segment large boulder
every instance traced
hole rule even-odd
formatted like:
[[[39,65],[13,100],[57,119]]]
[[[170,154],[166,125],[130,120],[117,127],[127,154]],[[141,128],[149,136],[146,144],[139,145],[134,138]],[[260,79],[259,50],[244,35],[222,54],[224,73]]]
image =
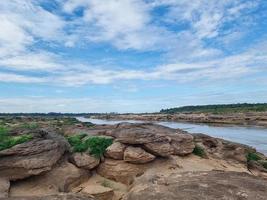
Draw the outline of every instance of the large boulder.
[[[124,161],[137,164],[142,164],[147,163],[153,161],[156,157],[153,155],[147,152],[141,148],[139,147],[135,147],[129,146],[129,148],[128,146],[124,152]]]
[[[233,200],[237,199],[244,200],[262,200],[266,199],[267,193],[267,180],[265,179],[250,175],[246,173],[214,171],[208,172],[198,172],[176,173],[171,174],[165,177],[156,175],[141,176],[135,183],[129,192],[125,197],[124,200],[173,200],[180,199],[193,200],[197,199],[214,200],[214,199],[221,200],[229,199]]]
[[[10,184],[9,180],[1,178],[0,179],[0,198],[8,197],[8,195]]]
[[[24,180],[17,181],[12,184],[10,190],[10,196],[40,196],[56,194],[60,192],[69,192],[73,188],[77,186],[88,179],[90,175],[90,171],[78,168],[74,165],[66,161],[64,161],[55,166],[52,170],[41,175],[31,177]]]
[[[70,159],[70,163],[71,162],[78,167],[81,168],[90,170],[98,166],[100,162],[100,159],[86,153],[76,153],[72,154],[72,155]]]
[[[123,159],[124,151],[126,147],[127,146],[119,142],[114,142],[113,144],[106,149],[105,155],[106,157],[118,160],[122,160]]]
[[[141,165],[133,164],[118,160],[106,159],[105,158],[105,162],[101,163],[97,169],[97,173],[102,176],[106,178],[110,179],[129,185],[131,184],[136,176],[138,176],[142,175],[145,170],[143,165]]]
[[[0,177],[12,180],[22,179],[33,175],[37,175],[43,172],[51,170],[52,168],[69,148],[69,145],[65,138],[56,133],[51,132],[41,131],[32,141],[16,145],[9,149],[4,150],[0,151]]]
[[[151,143],[147,143],[143,145],[144,149],[153,154],[157,156],[165,157],[169,157],[170,155],[174,154],[174,149],[169,142],[155,142]]]
[[[62,193],[61,194],[49,195],[41,196],[23,197],[17,197],[5,198],[1,200],[97,200],[94,197],[86,195],[80,194]]]
[[[189,134],[180,133],[176,133],[172,135],[171,136],[171,146],[172,146],[174,151],[174,155],[184,156],[192,153],[195,147],[194,141],[194,137],[193,136]]]
[[[168,142],[171,140],[168,136],[168,134],[170,134],[175,133],[175,129],[168,128],[163,126],[147,123],[141,124],[121,123],[116,127],[111,134],[118,141],[125,144],[143,144],[155,142]]]

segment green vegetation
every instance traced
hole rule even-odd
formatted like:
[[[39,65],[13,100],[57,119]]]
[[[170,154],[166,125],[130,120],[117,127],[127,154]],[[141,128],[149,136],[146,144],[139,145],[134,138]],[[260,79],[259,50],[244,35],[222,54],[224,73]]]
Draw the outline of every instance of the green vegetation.
[[[19,144],[30,141],[32,138],[33,140],[33,136],[29,134],[26,134],[18,136],[11,136],[9,135],[9,131],[6,127],[0,126],[0,151],[6,149],[10,148],[18,144]]]
[[[103,137],[95,136],[89,137],[85,137],[88,135],[84,134],[78,134],[80,135],[76,135],[67,137],[68,141],[72,147],[74,152],[84,152],[88,151],[91,155],[93,155],[98,158],[100,158],[104,153],[107,147],[111,145],[112,143],[112,139]]]
[[[247,158],[247,162],[252,161],[258,161],[262,159],[257,153],[249,152],[246,157]]]
[[[21,124],[21,128],[29,130],[35,130],[39,128],[39,124],[34,122],[30,123],[25,123]]]
[[[159,112],[169,114],[189,112],[192,113],[211,113],[218,114],[233,113],[237,113],[242,112],[240,113],[251,112],[263,112],[267,111],[267,103],[250,104],[245,103],[241,104],[229,104],[209,105],[204,105],[192,106],[188,106],[173,108],[167,109],[163,109]]]
[[[107,187],[112,188],[111,186],[112,186],[110,182],[111,181],[109,181],[105,179],[104,179],[101,184],[103,187]]]
[[[204,149],[200,146],[199,145],[195,145],[195,147],[193,151],[193,155],[194,154],[200,157],[205,158],[206,157],[206,153]]]

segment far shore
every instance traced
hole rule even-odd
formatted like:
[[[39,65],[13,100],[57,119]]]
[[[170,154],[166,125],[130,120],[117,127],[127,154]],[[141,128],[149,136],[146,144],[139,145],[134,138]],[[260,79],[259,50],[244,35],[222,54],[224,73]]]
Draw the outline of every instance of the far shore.
[[[188,113],[166,114],[157,113],[149,114],[107,114],[95,115],[89,116],[95,119],[116,120],[129,120],[152,121],[160,121],[179,122],[202,123],[229,125],[253,126],[267,127],[267,112],[250,112],[248,113],[242,113],[222,114],[200,113]]]

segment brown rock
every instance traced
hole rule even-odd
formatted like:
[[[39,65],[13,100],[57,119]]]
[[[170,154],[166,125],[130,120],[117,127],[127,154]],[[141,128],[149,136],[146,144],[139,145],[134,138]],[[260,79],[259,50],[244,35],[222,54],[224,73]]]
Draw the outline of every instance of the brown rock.
[[[127,146],[119,142],[114,142],[113,144],[106,149],[105,155],[106,157],[118,160],[123,160],[124,151],[126,147]]]
[[[10,184],[9,180],[0,178],[0,198],[8,197],[9,190]]]
[[[23,179],[32,175],[36,175],[49,170],[53,167],[62,156],[69,146],[65,138],[55,133],[42,132],[40,138],[33,139],[32,141],[17,145],[11,148],[6,150],[0,151],[0,176],[11,180]]]
[[[142,164],[150,162],[154,160],[155,158],[155,156],[147,152],[141,148],[139,147],[133,147],[129,146],[129,148],[128,146],[124,152],[124,161],[137,164]]]
[[[113,198],[114,194],[114,193],[113,189],[106,187],[104,187],[100,185],[95,185],[94,187],[90,186],[83,188],[82,192],[80,193],[83,193],[91,195],[95,197],[96,199],[97,200],[111,200]]]
[[[76,166],[66,161],[59,164],[52,170],[42,175],[34,176],[24,180],[14,182],[11,186],[10,191],[10,196],[42,196],[47,195],[56,194],[60,192],[69,192],[70,190],[89,178],[90,172],[87,170],[77,168]]]
[[[267,180],[265,179],[250,175],[246,173],[234,172],[211,171],[209,172],[200,172],[174,173],[165,177],[154,175],[143,176],[137,179],[130,191],[123,200],[175,200],[179,199],[194,200],[198,199],[213,200],[215,199],[220,200],[230,199],[228,200],[262,200],[266,199],[267,193]]]
[[[27,197],[17,197],[5,198],[1,200],[97,200],[91,196],[84,195],[80,194],[62,193],[63,194],[47,195],[43,196]]]
[[[165,142],[152,142],[154,143],[150,143],[144,144],[144,149],[153,154],[157,156],[166,157],[168,157],[174,153],[174,148],[169,144],[171,143]]]
[[[170,136],[171,138],[171,146],[172,146],[174,151],[174,155],[184,156],[192,153],[195,147],[194,141],[194,137],[192,135],[188,134],[181,133],[177,133]]]
[[[155,142],[166,142],[170,141],[170,139],[167,134],[172,134],[176,131],[173,129],[162,126],[148,123],[140,124],[120,123],[112,133],[112,136],[116,138],[119,142],[126,144],[143,144]]]
[[[74,153],[71,157],[70,161],[75,165],[80,168],[82,168],[90,170],[94,168],[99,165],[100,161],[101,160],[97,158],[86,153]]]
[[[129,185],[131,184],[136,176],[142,175],[145,170],[143,165],[138,165],[124,162],[124,161],[108,159],[105,159],[105,162],[101,163],[97,169],[97,173],[102,176],[106,178],[110,179]]]

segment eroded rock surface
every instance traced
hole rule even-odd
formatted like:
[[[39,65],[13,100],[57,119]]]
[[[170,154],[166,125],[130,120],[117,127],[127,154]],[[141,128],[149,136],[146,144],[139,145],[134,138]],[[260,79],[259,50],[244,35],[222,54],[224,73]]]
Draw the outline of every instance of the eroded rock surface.
[[[267,195],[267,180],[244,173],[234,172],[211,171],[209,172],[199,172],[175,173],[165,177],[161,177],[156,175],[144,176],[140,177],[123,200],[175,200],[179,199],[194,200],[199,199],[212,200],[216,199],[221,200],[265,200]]]
[[[43,172],[51,170],[52,168],[67,150],[68,150],[69,146],[67,142],[64,137],[56,133],[41,131],[32,141],[17,145],[9,149],[4,150],[0,152],[0,176],[9,180],[13,180],[22,179],[30,176],[39,174]]]
[[[114,193],[113,189],[106,187],[100,186],[102,185],[98,185],[93,187],[89,186],[84,188],[83,189],[81,193],[83,193],[91,195],[95,197],[96,199],[97,200],[111,200],[113,198],[114,194]]]
[[[27,197],[18,197],[4,198],[0,200],[97,200],[94,197],[86,195],[79,194],[63,193],[62,194],[48,195],[43,196]]]
[[[80,168],[86,169],[90,170],[98,166],[100,162],[100,159],[97,158],[93,156],[86,153],[75,153],[71,156],[70,160],[73,164]]]
[[[135,177],[138,176],[142,175],[144,171],[144,166],[142,165],[140,165],[128,163],[124,161],[108,159],[105,159],[105,162],[101,163],[97,169],[97,173],[106,178],[114,180],[128,185],[132,183]]]
[[[89,178],[90,174],[88,170],[81,169],[66,161],[63,162],[54,167],[54,169],[44,174],[36,176],[31,177],[24,180],[18,181],[11,185],[10,196],[42,196],[50,194],[56,194],[60,192],[69,192],[71,188],[75,187],[81,183]]]
[[[133,147],[129,146],[129,148],[128,146],[124,152],[124,161],[137,164],[142,164],[147,163],[153,161],[156,157],[153,155],[147,152],[141,148],[139,147]]]
[[[127,146],[119,142],[114,142],[113,144],[106,149],[105,155],[106,157],[118,160],[122,160],[123,159],[124,151],[126,147]]]
[[[0,198],[8,197],[8,195],[10,184],[9,180],[1,178],[0,179]]]

